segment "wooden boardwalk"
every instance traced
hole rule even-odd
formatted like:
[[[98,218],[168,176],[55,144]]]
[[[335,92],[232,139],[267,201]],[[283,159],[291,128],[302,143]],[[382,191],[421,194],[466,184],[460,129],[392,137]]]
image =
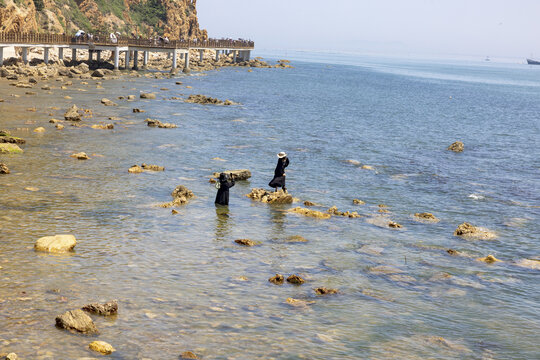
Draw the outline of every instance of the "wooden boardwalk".
[[[108,35],[103,34],[85,35],[78,37],[62,34],[18,33],[14,32],[4,33],[0,32],[0,67],[3,63],[3,51],[5,47],[22,47],[22,59],[24,63],[28,63],[28,47],[40,47],[44,49],[44,62],[49,63],[49,49],[58,49],[59,59],[63,59],[63,49],[72,49],[72,59],[76,61],[78,48],[88,50],[89,54],[89,61],[93,60],[93,54],[97,53],[97,62],[101,61],[101,51],[112,51],[114,55],[114,67],[118,70],[120,52],[125,52],[126,68],[130,66],[130,54],[134,53],[134,69],[138,69],[138,53],[143,52],[143,65],[146,66],[148,61],[148,53],[153,52],[163,52],[172,54],[173,69],[177,69],[177,57],[179,53],[184,60],[184,67],[189,69],[189,50],[198,50],[202,61],[204,50],[214,50],[218,61],[220,52],[232,52],[235,61],[246,61],[250,59],[250,53],[254,48],[254,42],[243,40],[221,39],[210,39],[202,41],[192,40],[169,40],[157,37],[152,39],[130,38],[120,36],[112,38]]]

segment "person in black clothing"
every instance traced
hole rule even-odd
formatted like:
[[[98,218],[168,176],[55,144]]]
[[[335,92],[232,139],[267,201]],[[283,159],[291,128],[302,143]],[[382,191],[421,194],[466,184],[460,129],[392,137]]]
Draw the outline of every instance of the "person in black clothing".
[[[276,188],[281,187],[285,193],[286,192],[285,179],[285,169],[289,164],[289,160],[285,152],[281,152],[277,154],[279,159],[276,167],[274,173],[274,177],[269,184],[269,186],[274,188],[275,192],[278,189]]]
[[[229,188],[233,187],[235,184],[232,174],[228,175],[224,173],[220,173],[219,182],[215,185],[218,190],[215,201],[215,205],[229,205]]]

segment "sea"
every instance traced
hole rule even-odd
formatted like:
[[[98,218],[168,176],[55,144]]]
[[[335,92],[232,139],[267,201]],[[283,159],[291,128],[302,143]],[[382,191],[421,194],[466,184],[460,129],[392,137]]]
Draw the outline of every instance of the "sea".
[[[61,90],[62,81],[39,81],[34,94],[0,83],[0,127],[28,140],[21,155],[0,155],[12,174],[0,176],[0,353],[14,352],[24,359],[81,359],[101,358],[87,347],[94,340],[107,341],[117,350],[108,359],[177,359],[185,350],[207,359],[540,359],[540,80],[540,66],[475,59],[406,59],[352,54],[300,52],[262,54],[271,64],[287,55],[293,69],[228,68],[161,79],[124,76],[116,80],[76,80]],[[56,328],[54,317],[92,302],[103,302],[118,299],[120,313],[112,317],[92,316],[100,334],[80,335]],[[280,150],[288,153],[287,190],[299,201],[290,205],[271,205],[246,198],[252,188],[268,188]],[[209,180],[214,172],[248,168],[253,176],[231,188],[228,209],[214,207],[216,188]],[[35,252],[33,246],[38,237],[71,233],[78,241],[73,253],[56,255]],[[69,125],[59,131],[48,120],[61,119],[71,104],[92,111],[80,124],[114,123],[113,131]],[[335,216],[325,220],[306,217],[287,211],[308,201],[322,212],[334,205],[341,211],[357,211],[362,218]],[[158,205],[172,200],[171,193],[179,184],[188,187],[196,196],[174,214]],[[466,221],[493,234],[493,239],[469,239],[453,235],[455,228]],[[200,105],[179,101],[193,93],[241,103],[233,106]],[[276,274],[302,276],[306,283],[275,285],[267,280]],[[130,166],[143,163],[165,166],[164,172],[127,173]],[[178,125],[176,129],[151,128],[145,125],[146,117]],[[430,223],[416,221],[414,213],[430,212],[441,221]],[[465,148],[461,154],[446,150],[455,141],[463,141]],[[260,243],[253,247],[241,247],[233,241],[246,238]],[[317,287],[337,289],[337,294],[316,295]],[[139,99],[139,92],[156,92],[156,100]],[[78,161],[69,155],[84,151],[91,159]],[[477,260],[489,254],[501,261],[490,264]],[[102,106],[100,99],[109,98],[119,106]],[[400,223],[402,228],[388,228],[389,221]],[[44,133],[32,132],[35,127],[45,127]],[[117,99],[136,94],[136,100]],[[39,90],[47,83],[52,91]],[[298,235],[308,241],[295,243]],[[352,204],[355,198],[366,204]]]

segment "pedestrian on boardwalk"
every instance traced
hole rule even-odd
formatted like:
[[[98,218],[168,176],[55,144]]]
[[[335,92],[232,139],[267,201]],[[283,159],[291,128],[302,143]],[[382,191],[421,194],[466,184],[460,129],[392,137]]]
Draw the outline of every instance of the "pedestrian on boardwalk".
[[[235,185],[235,183],[232,174],[228,175],[224,173],[220,173],[219,181],[216,183],[216,187],[218,190],[215,201],[215,205],[229,205],[229,189]]]
[[[284,192],[287,192],[285,181],[286,179],[285,169],[289,164],[289,160],[285,152],[281,152],[277,154],[278,162],[274,172],[274,177],[269,184],[270,187],[274,188],[274,192],[278,190],[278,186],[282,188]]]

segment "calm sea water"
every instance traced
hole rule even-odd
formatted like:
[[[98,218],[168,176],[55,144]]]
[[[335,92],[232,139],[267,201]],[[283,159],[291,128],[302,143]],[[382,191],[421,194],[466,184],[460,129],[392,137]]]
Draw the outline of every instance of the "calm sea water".
[[[540,307],[540,271],[515,265],[519,260],[539,257],[540,173],[540,67],[478,62],[429,62],[303,53],[290,70],[262,69],[225,69],[199,76],[163,80],[133,78],[104,82],[101,90],[92,79],[87,86],[76,80],[68,90],[53,89],[53,94],[25,95],[25,90],[1,85],[1,127],[27,139],[24,155],[0,156],[13,173],[0,178],[0,352],[14,351],[25,359],[76,359],[95,355],[86,346],[94,339],[107,341],[117,349],[110,359],[174,359],[188,349],[207,359],[539,359]],[[288,152],[291,162],[287,175],[289,192],[300,199],[360,212],[365,218],[316,220],[284,212],[288,208],[256,203],[244,196],[253,187],[267,187],[280,150]],[[120,313],[115,319],[94,318],[101,334],[92,337],[76,336],[55,328],[54,316],[91,302],[119,299]],[[254,176],[232,188],[228,214],[216,211],[213,202],[216,190],[207,180],[214,171],[249,168]],[[90,124],[116,117],[114,130],[67,127],[59,132],[47,120],[61,117],[70,103],[93,110],[93,118],[82,121]],[[74,234],[78,241],[74,255],[36,254],[32,248],[37,237],[64,233]],[[170,200],[171,191],[182,183],[198,196],[176,214],[155,205]],[[496,240],[465,240],[451,235],[464,220],[496,232]],[[243,106],[201,106],[167,98],[195,93],[241,102]],[[275,286],[266,280],[275,274],[299,274],[307,279],[307,284]],[[163,173],[127,174],[128,167],[145,162],[167,167]],[[156,91],[158,100],[125,102],[116,96]],[[177,129],[153,129],[144,125],[146,116],[179,125]],[[432,212],[442,221],[428,225],[412,221],[415,212]],[[232,241],[246,237],[263,243],[255,248],[241,248]],[[340,293],[322,298],[312,290],[319,286],[338,288]],[[464,153],[447,152],[446,147],[458,139],[465,143]],[[402,231],[376,226],[390,219],[404,225]],[[504,262],[488,265],[474,259],[492,254]],[[284,302],[289,297],[315,302],[294,308]],[[92,160],[78,162],[68,155],[83,150]],[[289,243],[284,240],[290,235],[304,235],[308,243]],[[103,107],[99,101],[104,96],[120,103],[118,107]],[[381,265],[391,267],[395,274],[379,274],[372,269]],[[459,250],[464,256],[448,256],[447,248]],[[378,204],[388,205],[389,214],[380,214]],[[30,131],[39,125],[47,129],[42,135]],[[367,205],[352,205],[352,198],[363,199]],[[345,160],[372,166],[368,171]],[[133,107],[144,109],[146,113],[132,114]],[[37,113],[24,110],[36,105]]]

